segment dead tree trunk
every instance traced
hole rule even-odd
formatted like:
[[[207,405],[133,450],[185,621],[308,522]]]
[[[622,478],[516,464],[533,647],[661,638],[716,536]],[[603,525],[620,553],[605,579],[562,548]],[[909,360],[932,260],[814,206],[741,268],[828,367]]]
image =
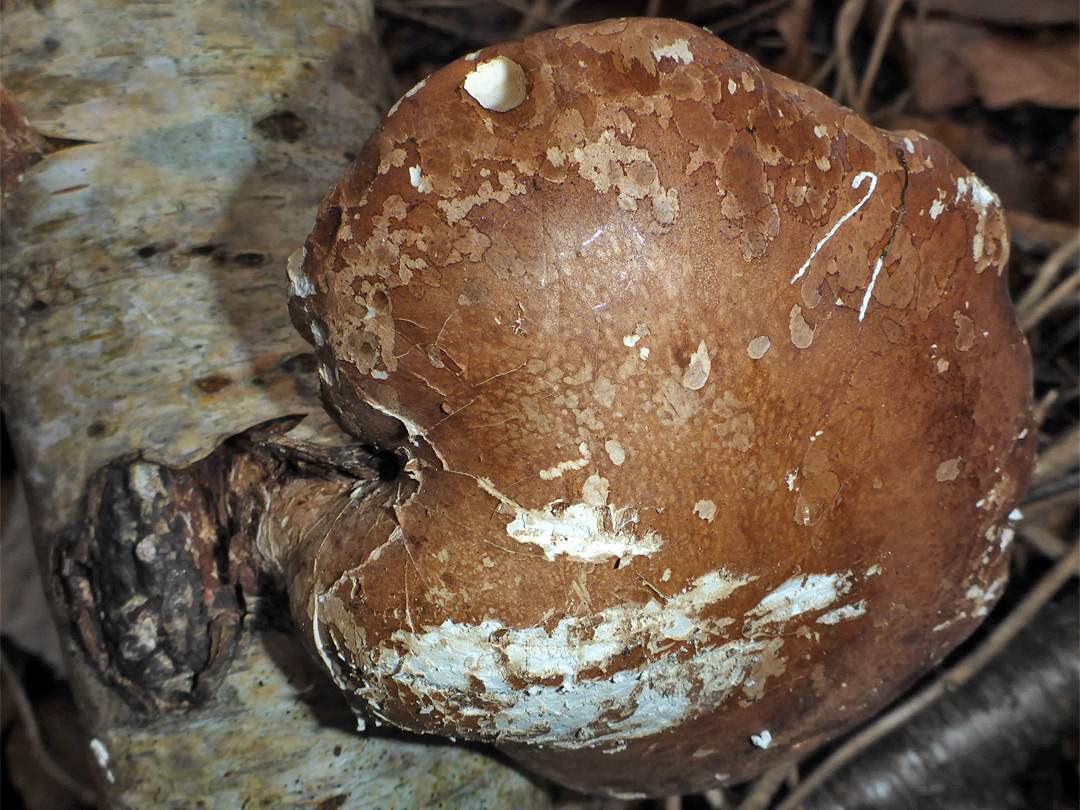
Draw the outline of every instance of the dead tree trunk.
[[[369,3],[354,0],[152,3],[57,0],[5,10],[2,47],[4,80],[33,126],[60,147],[29,168],[3,206],[3,402],[31,503],[39,554],[108,805],[119,808],[266,807],[418,807],[442,803],[543,807],[547,799],[530,781],[474,750],[355,733],[344,703],[292,634],[274,586],[247,556],[260,508],[259,487],[281,464],[255,441],[235,437],[261,424],[280,434],[303,416],[307,438],[334,431],[321,415],[310,355],[288,321],[285,260],[310,228],[318,201],[389,101]]]

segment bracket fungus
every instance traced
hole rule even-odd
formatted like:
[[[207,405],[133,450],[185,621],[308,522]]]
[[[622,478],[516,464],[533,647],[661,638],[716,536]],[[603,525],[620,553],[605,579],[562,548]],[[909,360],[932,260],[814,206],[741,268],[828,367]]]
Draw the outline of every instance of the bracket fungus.
[[[456,61],[401,99],[323,202],[314,231],[290,262],[292,318],[315,348],[327,406],[351,435],[399,455],[401,471],[332,495],[298,490],[290,523],[272,530],[299,624],[360,715],[419,732],[493,742],[543,775],[587,791],[650,796],[707,788],[802,754],[875,712],[971,633],[1002,592],[1009,555],[1008,517],[1025,487],[1034,446],[1029,353],[1002,282],[1009,240],[996,196],[940,145],[915,132],[882,132],[817,92],[770,72],[701,29],[668,20],[623,19],[544,32]],[[469,79],[494,63],[498,74]]]

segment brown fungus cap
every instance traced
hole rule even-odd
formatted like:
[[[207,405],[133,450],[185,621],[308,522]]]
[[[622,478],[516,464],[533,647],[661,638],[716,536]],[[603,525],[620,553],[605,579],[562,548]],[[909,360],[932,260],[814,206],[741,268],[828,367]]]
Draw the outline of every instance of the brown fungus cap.
[[[304,501],[323,529],[289,561],[294,606],[317,650],[358,709],[411,730],[496,742],[546,775],[583,790],[659,795],[740,779],[811,748],[876,711],[971,632],[999,597],[1007,573],[1010,513],[1026,482],[1033,449],[1030,357],[1002,284],[1009,243],[998,199],[941,146],[916,133],[883,133],[817,92],[773,74],[697,27],[665,20],[616,20],[541,33],[452,63],[403,97],[326,199],[313,234],[290,263],[293,317],[317,350],[326,398],[345,427],[410,459],[398,481],[364,485],[345,505]],[[468,77],[498,59],[484,81]]]

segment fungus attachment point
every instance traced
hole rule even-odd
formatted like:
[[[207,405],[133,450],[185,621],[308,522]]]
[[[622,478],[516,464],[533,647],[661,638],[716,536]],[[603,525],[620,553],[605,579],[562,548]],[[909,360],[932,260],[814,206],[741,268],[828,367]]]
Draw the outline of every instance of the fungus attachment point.
[[[944,147],[918,134],[877,130],[817,92],[769,72],[700,28],[667,20],[635,18],[543,32],[450,64],[400,101],[323,203],[314,232],[289,264],[291,315],[315,349],[327,406],[357,440],[398,453],[398,473],[363,482],[311,481],[276,538],[296,621],[358,712],[418,732],[493,743],[538,772],[582,791],[663,796],[741,780],[809,750],[872,715],[973,631],[1003,588],[1008,565],[1007,517],[1023,493],[1034,447],[1030,357],[1001,282],[1009,242],[999,202]],[[462,88],[486,110],[523,109],[506,127],[463,95]]]
[[[485,109],[500,112],[506,112],[514,109],[524,102],[527,94],[525,74],[520,64],[501,56],[478,65],[465,79],[463,85],[465,91]]]

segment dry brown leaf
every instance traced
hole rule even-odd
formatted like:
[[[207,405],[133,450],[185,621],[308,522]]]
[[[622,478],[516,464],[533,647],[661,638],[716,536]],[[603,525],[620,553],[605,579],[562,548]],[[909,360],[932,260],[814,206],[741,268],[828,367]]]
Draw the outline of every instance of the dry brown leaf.
[[[901,22],[900,31],[904,47],[910,55],[908,70],[914,89],[916,106],[922,113],[935,113],[968,103],[974,99],[973,84],[965,66],[958,54],[964,44],[985,35],[985,30],[978,26],[939,20],[927,20],[922,27],[922,43],[919,43],[918,27],[914,18],[909,17]]]
[[[1039,40],[995,33],[981,25],[939,19],[927,21],[924,27],[921,64],[915,73],[917,106],[924,112],[936,112],[971,102],[977,96],[987,108],[996,109],[1022,103],[1075,110],[1080,102],[1080,46],[1073,35]],[[918,52],[915,20],[908,18],[901,26],[902,39],[910,53]]]
[[[973,80],[975,91],[987,108],[997,109],[1025,102],[1047,107],[1075,109],[1080,105],[1080,45],[1073,36],[1040,42],[994,34],[968,43],[959,48],[959,57]]]
[[[925,0],[928,11],[946,13],[952,16],[1000,24],[1030,26],[1076,23],[1080,14],[1080,8],[1074,0],[1025,0],[1021,3],[1016,0]]]

